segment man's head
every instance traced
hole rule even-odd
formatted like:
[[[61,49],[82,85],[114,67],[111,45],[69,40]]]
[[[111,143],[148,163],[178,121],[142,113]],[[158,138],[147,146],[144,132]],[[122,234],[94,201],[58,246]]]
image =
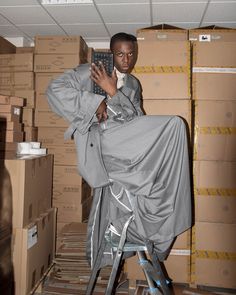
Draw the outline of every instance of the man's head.
[[[128,34],[121,32],[123,33],[118,33],[112,36],[110,43],[110,49],[114,56],[114,64],[118,71],[122,72],[123,73],[130,73],[133,68],[136,62],[137,58],[137,41],[136,37],[130,34]]]

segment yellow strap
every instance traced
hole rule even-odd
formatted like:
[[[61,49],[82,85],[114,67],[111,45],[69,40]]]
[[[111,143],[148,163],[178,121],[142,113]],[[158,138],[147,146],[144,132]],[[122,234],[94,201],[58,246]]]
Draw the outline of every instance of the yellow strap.
[[[207,250],[195,250],[196,257],[198,258],[215,259],[233,260],[236,260],[236,253],[228,252],[209,251]]]
[[[136,66],[133,71],[133,73],[145,73],[149,74],[154,73],[189,73],[190,70],[188,66]]]
[[[236,127],[197,127],[196,125],[195,130],[195,132],[202,134],[210,134],[214,135],[215,134],[225,134],[227,135],[236,134]]]
[[[236,195],[236,189],[220,188],[194,188],[194,195],[214,196],[226,196],[235,197]]]

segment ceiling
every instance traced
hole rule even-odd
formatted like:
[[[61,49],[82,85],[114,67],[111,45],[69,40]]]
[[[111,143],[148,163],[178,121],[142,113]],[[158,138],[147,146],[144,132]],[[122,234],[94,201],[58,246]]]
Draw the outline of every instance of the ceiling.
[[[0,0],[0,35],[6,37],[23,37],[32,42],[35,35],[82,35],[87,42],[95,42],[108,41],[113,34],[123,31],[135,34],[137,29],[161,23],[165,23],[184,28],[194,28],[213,24],[226,27],[236,28],[236,0],[227,1],[213,0],[184,0],[180,1],[174,0],[170,1],[164,0],[93,0],[91,4],[41,5],[41,0]]]

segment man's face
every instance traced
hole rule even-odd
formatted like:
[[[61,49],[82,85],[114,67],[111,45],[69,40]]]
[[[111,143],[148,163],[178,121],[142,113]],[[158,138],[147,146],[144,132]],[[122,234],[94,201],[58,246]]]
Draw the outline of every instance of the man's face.
[[[122,73],[127,73],[131,72],[135,64],[137,57],[137,44],[129,41],[118,41],[114,43],[112,50],[112,52],[114,56],[114,64],[118,71]]]

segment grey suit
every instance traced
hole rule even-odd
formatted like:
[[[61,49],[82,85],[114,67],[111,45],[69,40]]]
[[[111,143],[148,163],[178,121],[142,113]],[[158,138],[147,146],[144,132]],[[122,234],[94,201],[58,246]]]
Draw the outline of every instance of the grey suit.
[[[141,93],[139,83],[133,76],[127,75],[125,85],[106,103],[120,116],[113,116],[111,112],[107,121],[99,125],[94,114],[104,97],[91,93],[92,84],[89,75],[89,65],[86,64],[67,72],[57,79],[49,86],[47,94],[52,109],[72,124],[66,134],[74,134],[75,141],[78,151],[78,163],[80,173],[94,189],[94,199],[88,224],[88,241],[87,254],[92,267],[97,256],[98,250],[104,237],[105,230],[110,230],[111,225],[119,235],[125,222],[132,214],[135,218],[130,225],[127,236],[128,240],[132,242],[144,243],[148,240],[152,242],[155,250],[161,260],[165,258],[175,237],[191,226],[191,200],[189,174],[188,151],[185,126],[183,122],[179,117],[171,116],[144,116],[140,107]],[[108,244],[100,263],[102,265],[111,263],[111,252]]]

